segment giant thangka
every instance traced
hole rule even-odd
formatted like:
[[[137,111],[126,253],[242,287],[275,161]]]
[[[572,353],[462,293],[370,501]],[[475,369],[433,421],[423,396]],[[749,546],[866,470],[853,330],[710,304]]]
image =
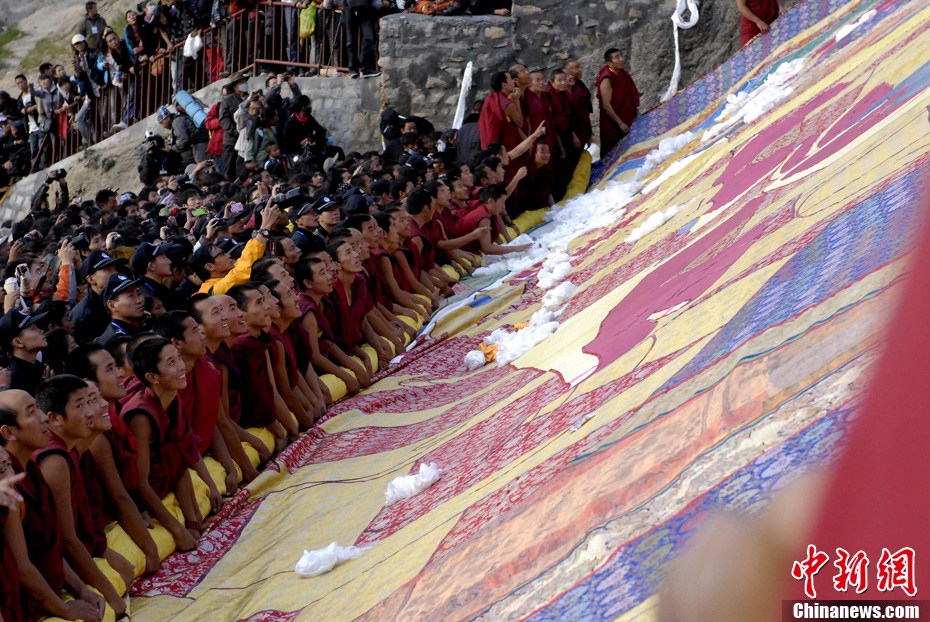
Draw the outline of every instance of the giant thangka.
[[[770,494],[806,468],[832,461],[856,412],[924,215],[919,209],[930,142],[930,7],[924,1],[808,0],[785,13],[772,28],[712,74],[634,122],[632,134],[607,158],[589,192],[551,210],[542,226],[529,233],[535,248],[487,266],[429,328],[429,334],[363,394],[336,404],[320,429],[292,446],[247,492],[237,495],[195,552],[171,556],[160,573],[135,583],[134,620],[620,620],[649,616],[665,563],[679,551],[699,518],[715,508],[757,510]],[[360,547],[325,574],[303,579],[293,571],[302,552],[334,544]],[[384,492],[395,477],[419,473],[421,465],[436,465],[438,476],[387,506]],[[497,345],[497,359],[469,372],[463,358],[484,343]]]

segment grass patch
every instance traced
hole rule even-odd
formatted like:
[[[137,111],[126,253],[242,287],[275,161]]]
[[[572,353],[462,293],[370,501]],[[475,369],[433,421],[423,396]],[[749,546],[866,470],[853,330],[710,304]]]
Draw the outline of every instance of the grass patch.
[[[0,35],[0,58],[6,58],[8,53],[7,54],[6,46],[13,41],[24,34],[18,29],[12,26],[5,29]]]
[[[26,54],[20,62],[20,69],[29,75],[28,72],[36,73],[40,65],[46,62],[64,65],[69,72],[71,55],[70,46],[70,36],[54,35],[39,39],[31,50]]]

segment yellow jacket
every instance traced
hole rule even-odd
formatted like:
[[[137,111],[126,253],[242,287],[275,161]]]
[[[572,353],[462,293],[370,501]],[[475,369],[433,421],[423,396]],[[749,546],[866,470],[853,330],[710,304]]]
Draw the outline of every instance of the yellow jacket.
[[[254,238],[248,241],[241,254],[231,271],[224,276],[211,278],[202,283],[198,293],[211,293],[215,295],[222,295],[235,286],[249,281],[253,264],[264,255],[266,245]]]

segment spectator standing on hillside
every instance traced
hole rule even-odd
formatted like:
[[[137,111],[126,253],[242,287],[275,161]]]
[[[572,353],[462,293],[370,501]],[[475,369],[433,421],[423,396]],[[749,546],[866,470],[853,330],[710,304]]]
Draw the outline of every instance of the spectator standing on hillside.
[[[124,130],[133,121],[135,113],[135,82],[133,78],[135,74],[135,65],[131,52],[123,40],[113,31],[109,30],[105,36],[106,49],[105,56],[105,63],[108,70],[109,80],[113,88],[110,91],[111,115],[121,108],[119,103],[123,104],[121,117],[113,126],[113,130]]]
[[[168,143],[170,147],[180,155],[185,166],[192,163],[199,163],[207,159],[207,148],[209,140],[209,135],[206,128],[198,128],[190,118],[180,110],[177,114],[172,113],[167,106],[161,106],[156,114],[156,120],[170,132]]]
[[[741,15],[740,24],[741,47],[745,46],[758,34],[768,32],[771,24],[779,17],[780,9],[778,0],[737,0],[737,6]]]
[[[77,114],[76,121],[80,133],[85,146],[96,141],[94,129],[90,124],[90,120],[97,107],[96,103],[101,93],[100,86],[103,82],[103,76],[98,66],[98,55],[96,51],[90,49],[84,36],[76,33],[72,38],[72,66],[78,87],[78,95],[84,98],[83,104]]]
[[[50,125],[50,119],[44,105],[43,99],[39,97],[34,87],[29,83],[24,75],[20,74],[15,78],[15,82],[20,91],[17,102],[24,123],[28,131],[28,141],[30,148],[31,159],[35,159],[42,144],[42,140]],[[38,170],[43,169],[47,165],[45,155],[38,162]]]
[[[604,55],[606,64],[601,68],[597,81],[597,93],[600,109],[601,154],[606,157],[630,130],[630,126],[638,114],[639,94],[634,81],[625,68],[625,60],[617,48],[609,48]]]
[[[102,49],[103,43],[103,39],[107,25],[106,20],[98,14],[97,2],[90,1],[85,4],[85,16],[78,26],[76,32],[84,37],[90,49],[97,50]]]
[[[132,56],[134,61],[142,63],[146,61],[147,57],[143,40],[143,34],[141,26],[142,21],[134,10],[128,10],[125,16],[127,24],[124,30],[123,38]]]
[[[233,180],[237,177],[239,164],[241,160],[236,151],[236,145],[239,135],[237,125],[234,116],[244,98],[240,89],[246,78],[240,72],[231,76],[228,86],[229,92],[221,101],[218,113],[219,122],[223,132],[223,154],[222,159],[223,173],[228,180]]]

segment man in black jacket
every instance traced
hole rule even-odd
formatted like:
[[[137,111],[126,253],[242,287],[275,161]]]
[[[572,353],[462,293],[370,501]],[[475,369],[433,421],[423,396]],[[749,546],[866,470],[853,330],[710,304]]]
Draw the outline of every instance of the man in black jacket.
[[[96,341],[105,347],[109,341],[118,335],[128,335],[133,337],[145,331],[150,320],[147,316],[145,309],[145,300],[139,288],[139,281],[131,279],[123,274],[115,274],[109,278],[102,296],[110,315],[109,324],[104,332]]]
[[[285,152],[292,156],[304,154],[311,155],[310,160],[321,170],[326,154],[326,148],[327,130],[313,117],[310,99],[305,95],[300,95],[294,99],[291,115],[286,122],[283,140],[283,145]]]
[[[102,297],[102,293],[110,277],[117,273],[117,266],[125,261],[112,257],[103,250],[94,250],[83,261],[80,268],[80,277],[88,286],[86,296],[75,305],[70,314],[70,318],[74,324],[74,337],[79,344],[88,343],[102,334],[107,327],[107,310]]]
[[[218,119],[223,131],[223,152],[222,156],[223,172],[227,179],[231,181],[237,178],[239,168],[243,161],[236,151],[235,147],[239,134],[234,115],[244,98],[241,88],[246,79],[242,73],[237,72],[231,76],[228,86],[229,93],[221,100],[218,113]]]
[[[139,288],[145,298],[153,297],[161,301],[167,310],[173,310],[180,309],[185,302],[185,297],[176,292],[166,285],[171,280],[173,273],[173,268],[169,253],[173,248],[173,244],[165,243],[157,245],[149,242],[143,242],[136,250],[130,262],[133,272],[139,282]]]
[[[145,149],[138,167],[140,181],[144,184],[153,186],[158,177],[166,175],[179,175],[183,169],[183,163],[179,154],[172,150],[165,147],[165,142],[162,137],[154,134],[146,137]]]
[[[0,342],[11,356],[8,368],[11,378],[9,389],[19,389],[34,395],[39,385],[47,375],[47,366],[38,360],[40,351],[47,346],[44,330],[39,326],[46,314],[29,315],[13,308],[0,319]]]
[[[23,121],[15,121],[11,125],[12,144],[6,147],[5,160],[2,164],[2,171],[0,171],[0,187],[4,187],[14,180],[28,175],[31,168],[31,152],[28,140],[28,133]]]

